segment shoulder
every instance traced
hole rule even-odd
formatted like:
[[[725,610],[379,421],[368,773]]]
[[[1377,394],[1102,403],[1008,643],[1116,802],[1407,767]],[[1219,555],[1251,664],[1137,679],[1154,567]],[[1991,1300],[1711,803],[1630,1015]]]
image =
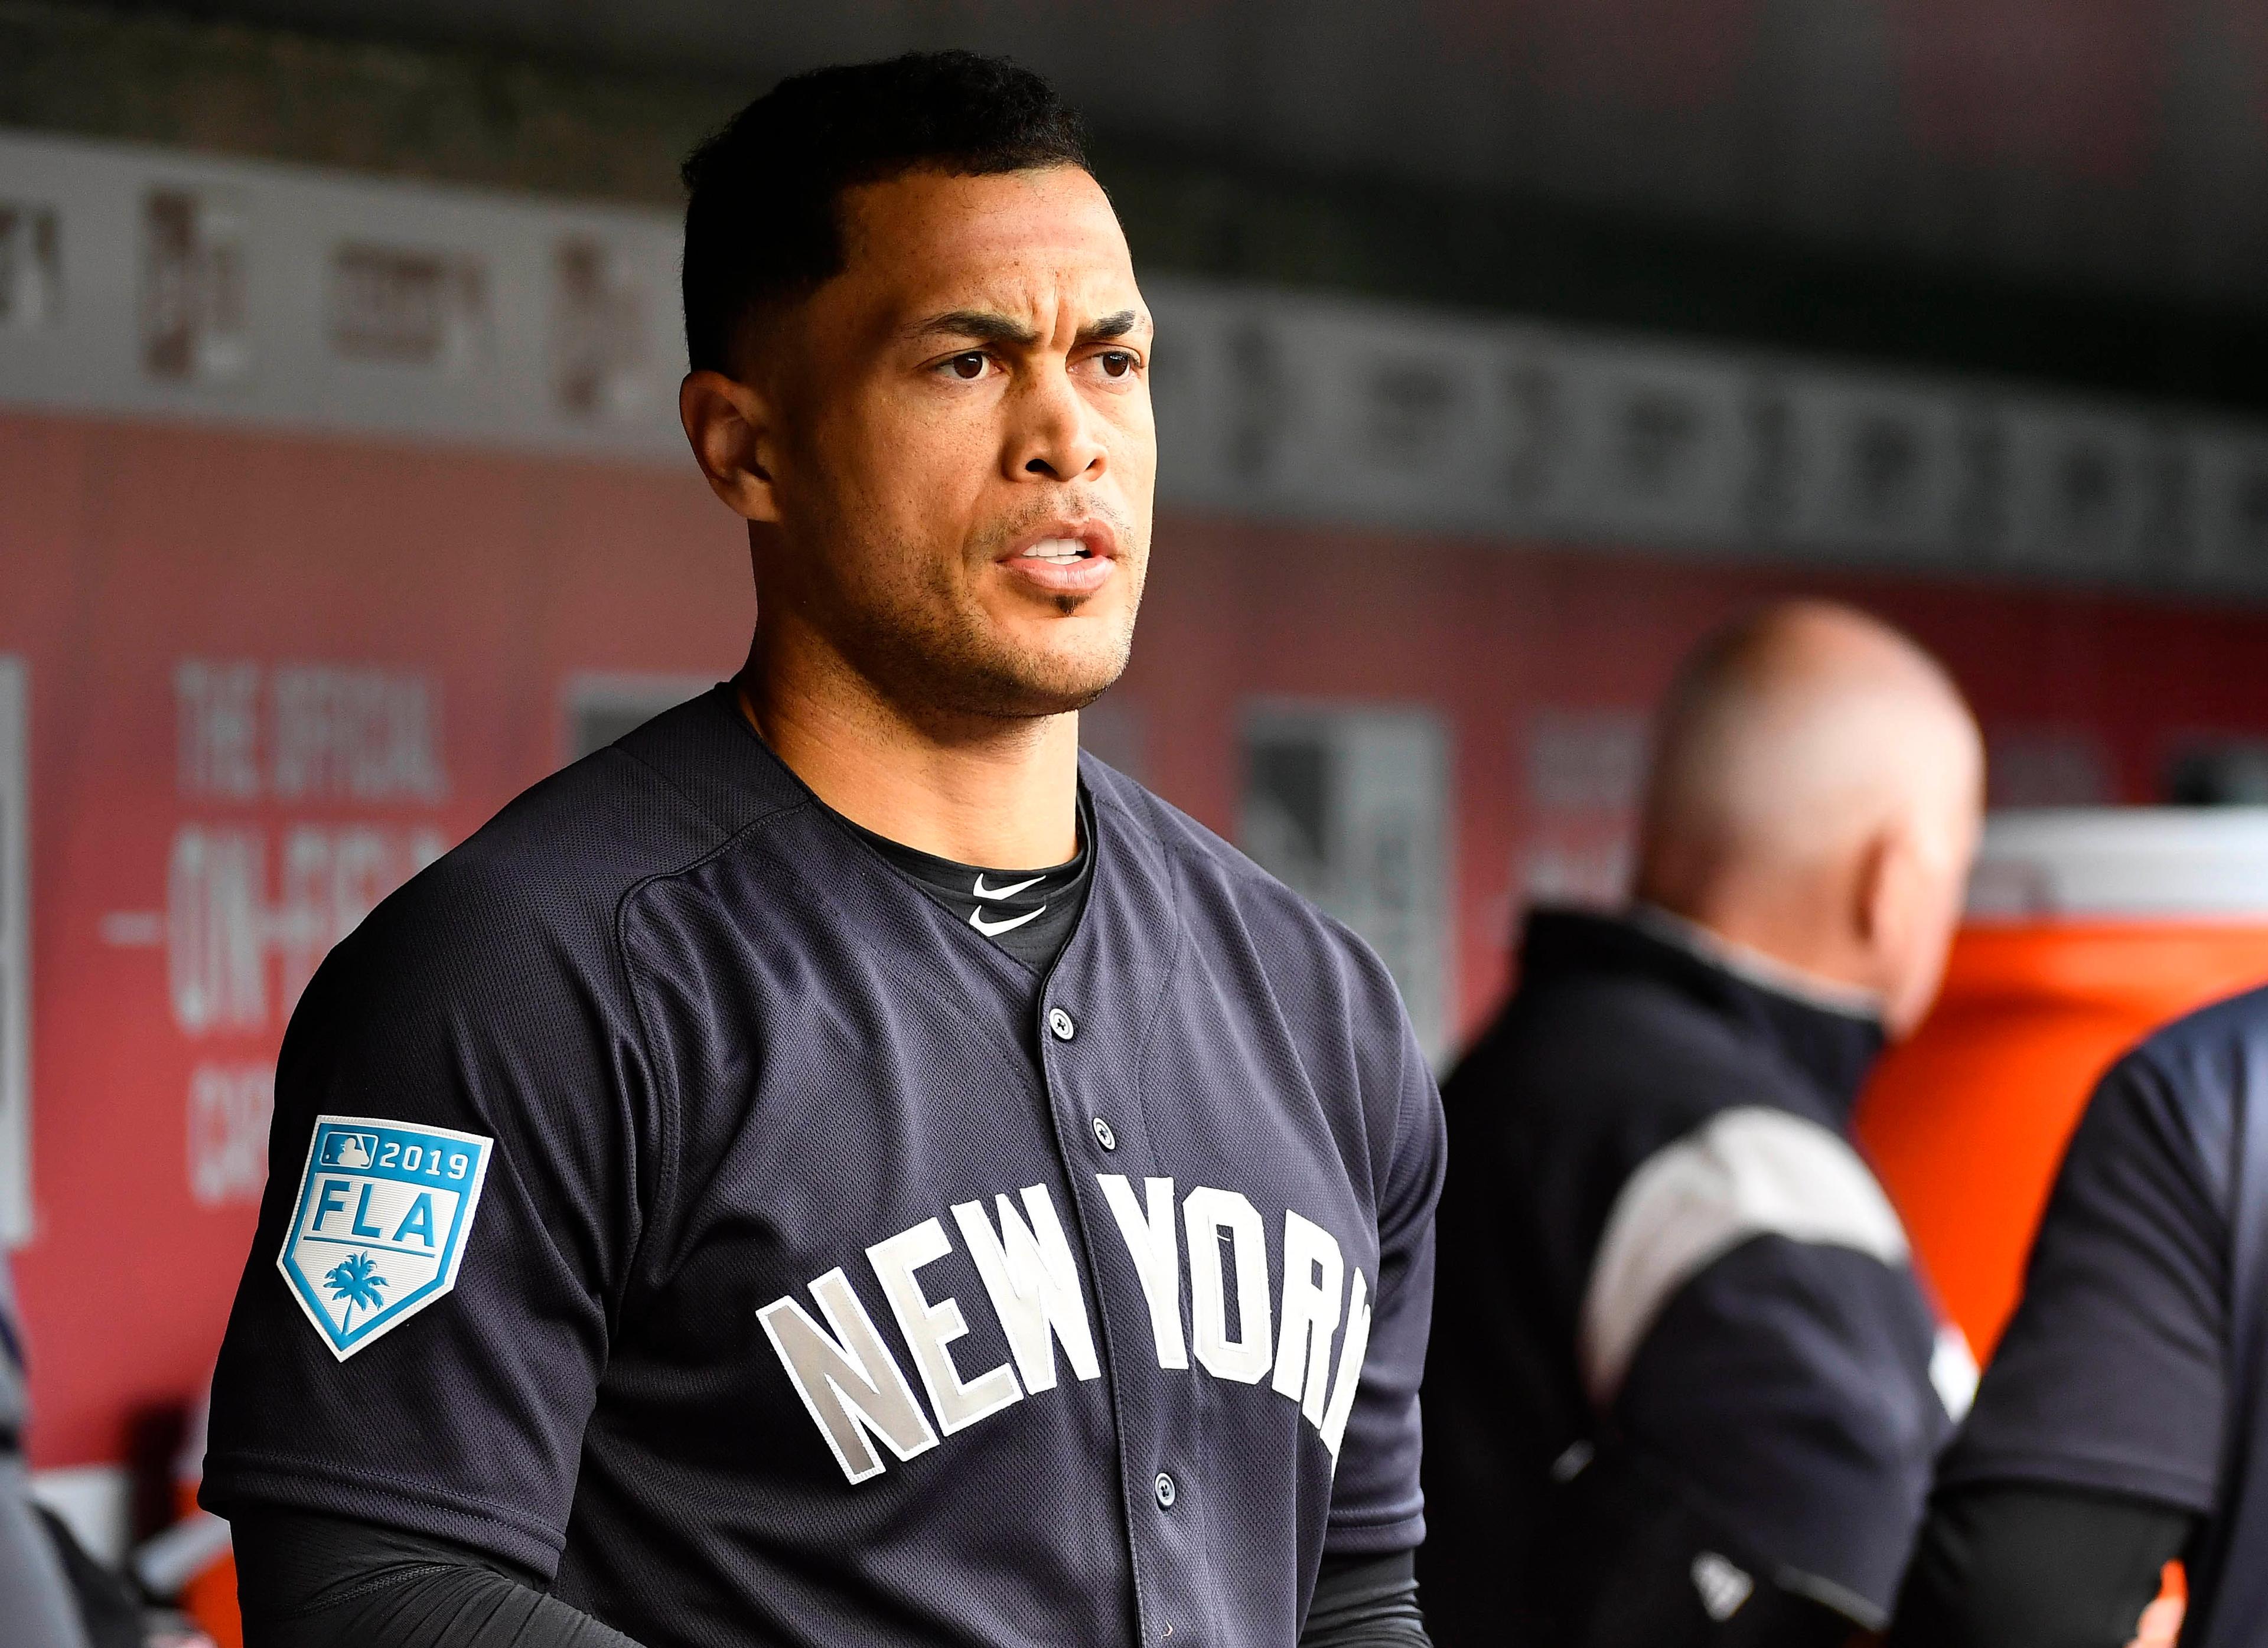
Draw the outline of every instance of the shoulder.
[[[2144,1040],[2139,1051],[2164,1053],[2239,1045],[2268,1046],[2268,984],[2219,999],[2169,1023]]]
[[[1344,992],[1355,1009],[1403,1017],[1399,995],[1384,964],[1360,935],[1268,872],[1221,836],[1141,785],[1091,757],[1083,758],[1082,773],[1101,813],[1136,835],[1155,853],[1170,873],[1182,918],[1196,933],[1208,939],[1232,934],[1248,945],[1278,985],[1305,981]]]
[[[1780,1062],[1746,1039],[1727,1021],[1657,979],[1601,971],[1573,974],[1521,987],[1444,1086],[1453,1117],[1573,1148],[1587,1139],[1633,1166],[1663,1146],[1696,1131],[1727,1112],[1765,1107],[1819,1121],[1817,1099]]]
[[[2130,1158],[2140,1152],[2174,1159],[2205,1186],[2225,1182],[2246,1093],[2268,1078],[2268,988],[2258,988],[2210,1004],[2153,1032],[2114,1063],[2098,1084],[2070,1146],[2067,1170],[2096,1157]]]
[[[1362,937],[1265,871],[1218,835],[1133,782],[1088,758],[1082,768],[1107,835],[1113,825],[1133,835],[1133,845],[1164,878],[1174,905],[1173,918],[1186,936],[1174,969],[1184,986],[1207,989],[1270,1014],[1297,1060],[1326,1087],[1346,1092],[1359,1107],[1362,1152],[1380,1167],[1378,1181],[1401,1182],[1429,1209],[1439,1173],[1442,1123],[1439,1094],[1390,971]]]
[[[335,950],[309,990],[311,998],[346,996],[396,1012],[424,997],[441,1009],[504,1003],[561,990],[610,992],[615,974],[616,928],[623,904],[646,884],[681,872],[715,854],[763,812],[747,798],[701,794],[667,757],[696,701],[539,782],[384,901]]]
[[[2149,1034],[2113,1067],[2112,1076],[2128,1082],[2155,1084],[2186,1108],[2224,1107],[2243,1085],[2250,1069],[2268,1060],[2268,987],[2260,987],[2217,1001],[2176,1019]]]
[[[1319,918],[1322,914],[1220,835],[1134,780],[1091,756],[1082,756],[1081,773],[1100,813],[1136,835],[1168,861],[1181,877],[1222,888],[1233,896],[1299,908]]]

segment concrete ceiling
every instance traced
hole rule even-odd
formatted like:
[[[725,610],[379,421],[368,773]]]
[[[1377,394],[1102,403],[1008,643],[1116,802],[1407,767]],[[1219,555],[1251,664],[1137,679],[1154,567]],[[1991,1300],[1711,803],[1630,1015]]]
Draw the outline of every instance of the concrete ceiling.
[[[685,0],[364,0],[351,28],[374,37],[762,85],[802,66],[952,43],[1012,53],[1050,73],[1104,132],[1243,163],[1546,195],[1589,208],[1764,232],[2021,282],[2268,310],[2268,6],[2257,0],[831,0],[822,4]],[[336,33],[342,11],[329,0],[209,0],[170,8]]]

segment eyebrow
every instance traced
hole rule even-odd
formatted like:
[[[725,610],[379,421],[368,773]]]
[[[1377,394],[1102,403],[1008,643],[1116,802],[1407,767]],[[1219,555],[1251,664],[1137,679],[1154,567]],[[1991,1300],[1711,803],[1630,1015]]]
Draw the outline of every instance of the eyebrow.
[[[976,342],[1007,344],[1027,349],[1035,347],[1041,340],[1036,331],[1005,315],[988,311],[960,310],[932,316],[908,328],[905,335],[912,339],[940,336],[967,338]],[[1138,312],[1126,309],[1101,317],[1079,329],[1075,341],[1081,344],[1120,339],[1135,330],[1141,321]]]
[[[1131,309],[1121,311],[1101,317],[1081,328],[1077,335],[1077,342],[1085,343],[1121,339],[1134,330],[1139,323],[1139,315]]]

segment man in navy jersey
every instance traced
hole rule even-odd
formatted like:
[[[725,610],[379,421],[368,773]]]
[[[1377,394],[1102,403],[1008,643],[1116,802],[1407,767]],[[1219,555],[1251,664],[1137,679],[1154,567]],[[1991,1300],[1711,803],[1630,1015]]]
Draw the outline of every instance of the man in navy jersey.
[[[1924,1534],[1899,1600],[1893,1648],[2111,1648],[2127,1643],[2240,1648],[2268,1639],[2268,990],[2251,990],[2162,1028],[2113,1066],[2092,1096],[2058,1172],[2029,1263],[2024,1293],[1982,1380],[1975,1409],[1942,1462]],[[2157,1596],[2162,1563],[2180,1557],[2189,1571],[2188,1609]]]
[[[1365,946],[1188,819],[1077,750],[1077,715],[1124,666],[1147,562],[1155,450],[1147,384],[1152,329],[1119,226],[1051,90],[1010,63],[949,53],[800,76],[756,101],[688,163],[686,432],[710,487],[748,524],[759,619],[743,673],[530,791],[373,914],[327,961],[296,1012],[279,1066],[269,1192],[217,1376],[205,1501],[234,1520],[249,1643],[450,1644],[1421,1643],[1410,1556],[1421,1537],[1418,1413],[1443,1144],[1437,1096],[1386,972]]]

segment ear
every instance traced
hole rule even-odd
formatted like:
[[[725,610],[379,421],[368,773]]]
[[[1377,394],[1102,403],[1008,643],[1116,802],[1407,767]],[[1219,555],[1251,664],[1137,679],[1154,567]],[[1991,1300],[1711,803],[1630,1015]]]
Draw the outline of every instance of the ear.
[[[1900,970],[1915,916],[1915,891],[1920,868],[1911,833],[1895,825],[1885,825],[1871,836],[1859,857],[1852,909],[1852,936],[1878,975],[1877,988],[1889,990]]]
[[[1891,827],[1880,833],[1862,859],[1859,901],[1863,953],[1882,1004],[1883,1026],[1892,1039],[1904,1039],[1926,1016],[1938,992],[1958,903],[1947,904],[1948,890],[1926,842],[1909,828]],[[1950,892],[1957,899],[1958,884]]]
[[[752,522],[777,522],[779,514],[769,459],[774,436],[770,409],[762,392],[713,370],[690,372],[680,386],[681,419],[692,451],[712,490],[728,507]]]

